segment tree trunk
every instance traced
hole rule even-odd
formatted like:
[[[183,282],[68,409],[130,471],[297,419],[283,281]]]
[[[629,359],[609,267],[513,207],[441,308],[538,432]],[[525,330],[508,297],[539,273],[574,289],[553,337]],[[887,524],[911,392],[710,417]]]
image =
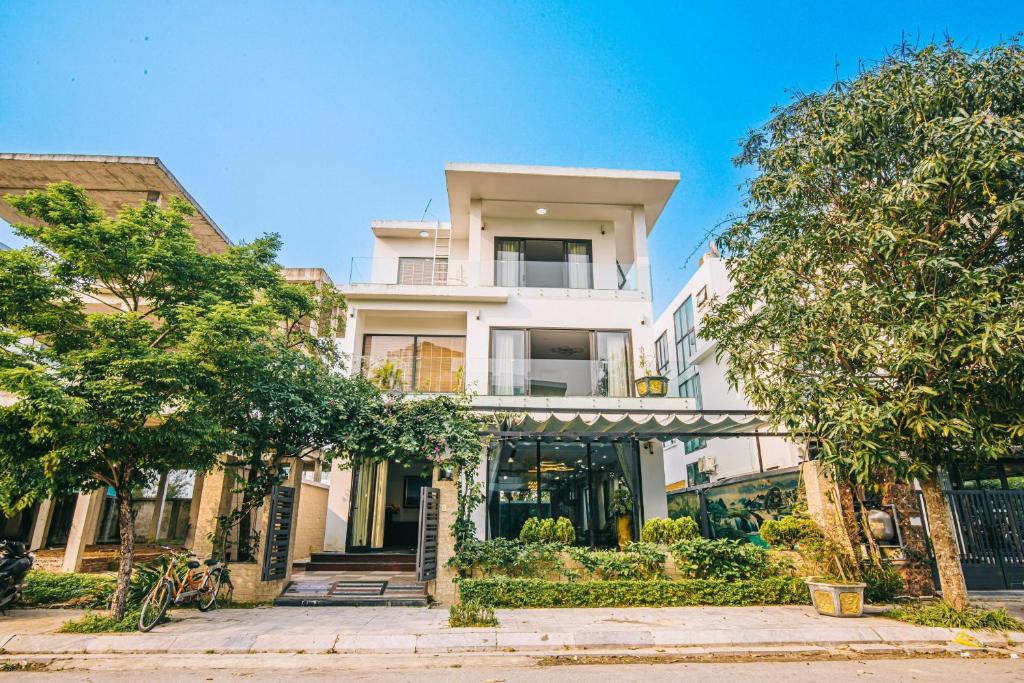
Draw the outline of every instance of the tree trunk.
[[[920,482],[928,514],[929,530],[943,597],[946,602],[956,609],[961,610],[968,606],[968,596],[954,530],[952,516],[937,472]]]
[[[120,560],[117,575],[116,587],[110,609],[110,617],[118,621],[123,618],[126,608],[134,553],[135,537],[134,521],[132,509],[132,498],[130,490],[124,491],[118,489],[116,493],[116,499],[118,514],[120,545]]]

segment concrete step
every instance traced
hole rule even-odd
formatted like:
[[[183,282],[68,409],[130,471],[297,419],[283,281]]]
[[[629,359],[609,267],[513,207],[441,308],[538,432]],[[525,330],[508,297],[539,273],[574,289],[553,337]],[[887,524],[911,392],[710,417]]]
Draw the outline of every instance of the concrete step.
[[[323,606],[327,607],[340,606],[361,607],[365,606],[412,607],[427,607],[429,603],[426,596],[418,597],[407,596],[393,597],[385,595],[372,597],[343,597],[290,595],[286,594],[274,599],[275,606],[302,607],[312,607]]]
[[[335,572],[382,572],[405,573],[415,572],[415,564],[362,562],[358,563],[342,563],[325,562],[321,563],[308,563],[303,570],[307,572],[318,572],[322,571]]]

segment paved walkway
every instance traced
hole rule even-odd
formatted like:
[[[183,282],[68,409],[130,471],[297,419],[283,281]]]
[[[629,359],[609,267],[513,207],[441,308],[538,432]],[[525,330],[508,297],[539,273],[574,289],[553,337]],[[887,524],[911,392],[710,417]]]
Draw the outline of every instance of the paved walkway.
[[[948,648],[962,631],[912,626],[876,616],[853,619],[824,618],[808,607],[735,607],[497,610],[497,628],[453,629],[448,626],[446,609],[386,607],[276,607],[253,609],[224,609],[206,614],[191,610],[176,610],[172,621],[147,634],[55,634],[60,617],[73,617],[78,613],[41,610],[17,610],[0,620],[0,646],[6,654],[77,653],[244,653],[248,652],[325,653],[554,652],[649,649],[727,649],[738,651],[851,647],[865,650]],[[1024,641],[1024,634],[973,633],[985,645],[1005,648]]]

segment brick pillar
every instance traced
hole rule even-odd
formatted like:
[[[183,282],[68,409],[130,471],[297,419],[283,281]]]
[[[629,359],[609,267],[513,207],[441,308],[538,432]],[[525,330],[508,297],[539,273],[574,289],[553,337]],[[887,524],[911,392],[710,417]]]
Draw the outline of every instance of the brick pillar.
[[[437,567],[437,578],[428,588],[435,600],[441,604],[448,605],[454,604],[458,601],[457,588],[453,580],[457,575],[447,564],[448,560],[455,555],[455,540],[450,529],[456,518],[457,510],[457,493],[455,481],[440,481],[435,468],[433,486],[439,490],[439,521]]]
[[[77,572],[81,570],[85,551],[88,546],[94,544],[96,539],[106,492],[105,487],[98,490],[86,493],[79,493],[65,550],[61,570],[65,572]]]
[[[886,485],[882,498],[883,504],[891,504],[895,509],[899,534],[902,540],[905,559],[892,562],[892,566],[900,573],[908,594],[916,596],[934,595],[936,587],[933,582],[931,566],[928,557],[927,537],[924,529],[923,518],[916,491],[911,484],[895,482]]]
[[[214,544],[210,537],[218,532],[217,518],[230,513],[233,483],[234,478],[221,467],[203,476],[203,484],[200,491],[201,497],[197,500],[195,493],[191,504],[196,507],[194,529],[190,548],[200,559],[213,556]],[[190,511],[190,518],[194,516]]]
[[[46,542],[48,535],[53,510],[56,500],[53,498],[47,498],[39,503],[37,508],[30,538],[29,550],[34,551],[45,547]]]

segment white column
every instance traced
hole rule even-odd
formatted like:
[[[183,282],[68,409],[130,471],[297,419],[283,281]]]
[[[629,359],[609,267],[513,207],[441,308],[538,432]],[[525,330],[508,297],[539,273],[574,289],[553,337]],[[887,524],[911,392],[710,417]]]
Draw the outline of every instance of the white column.
[[[653,300],[650,273],[650,266],[647,239],[647,226],[643,205],[633,206],[632,214],[633,224],[634,266],[638,290],[645,293],[647,300]]]
[[[468,285],[473,286],[481,286],[481,261],[482,251],[481,247],[482,211],[482,203],[480,199],[471,199],[470,206],[468,244]]]
[[[487,502],[485,497],[485,501],[474,509],[471,516],[476,528],[476,538],[480,540],[486,540],[486,524]],[[487,477],[488,470],[487,465],[487,447],[483,448],[482,460],[477,470],[477,480],[481,485],[481,489],[486,495],[488,482]]]
[[[654,518],[663,518],[668,517],[663,445],[658,439],[640,443],[640,475],[643,497],[644,520]]]
[[[324,552],[344,552],[346,547],[347,529],[350,507],[350,500],[352,481],[352,468],[342,468],[336,459],[331,465],[330,480],[325,523]]]
[[[153,514],[150,521],[149,538],[154,542],[160,539],[160,527],[162,523],[167,491],[168,474],[166,472],[160,475],[157,489],[154,501],[154,507]]]
[[[33,524],[30,541],[29,550],[33,551],[41,549],[45,546],[49,530],[53,509],[56,501],[52,498],[47,498],[39,503]]]
[[[63,558],[62,571],[67,572],[77,572],[81,570],[83,557],[87,546],[95,543],[96,538],[106,492],[105,487],[89,493],[79,493]]]

